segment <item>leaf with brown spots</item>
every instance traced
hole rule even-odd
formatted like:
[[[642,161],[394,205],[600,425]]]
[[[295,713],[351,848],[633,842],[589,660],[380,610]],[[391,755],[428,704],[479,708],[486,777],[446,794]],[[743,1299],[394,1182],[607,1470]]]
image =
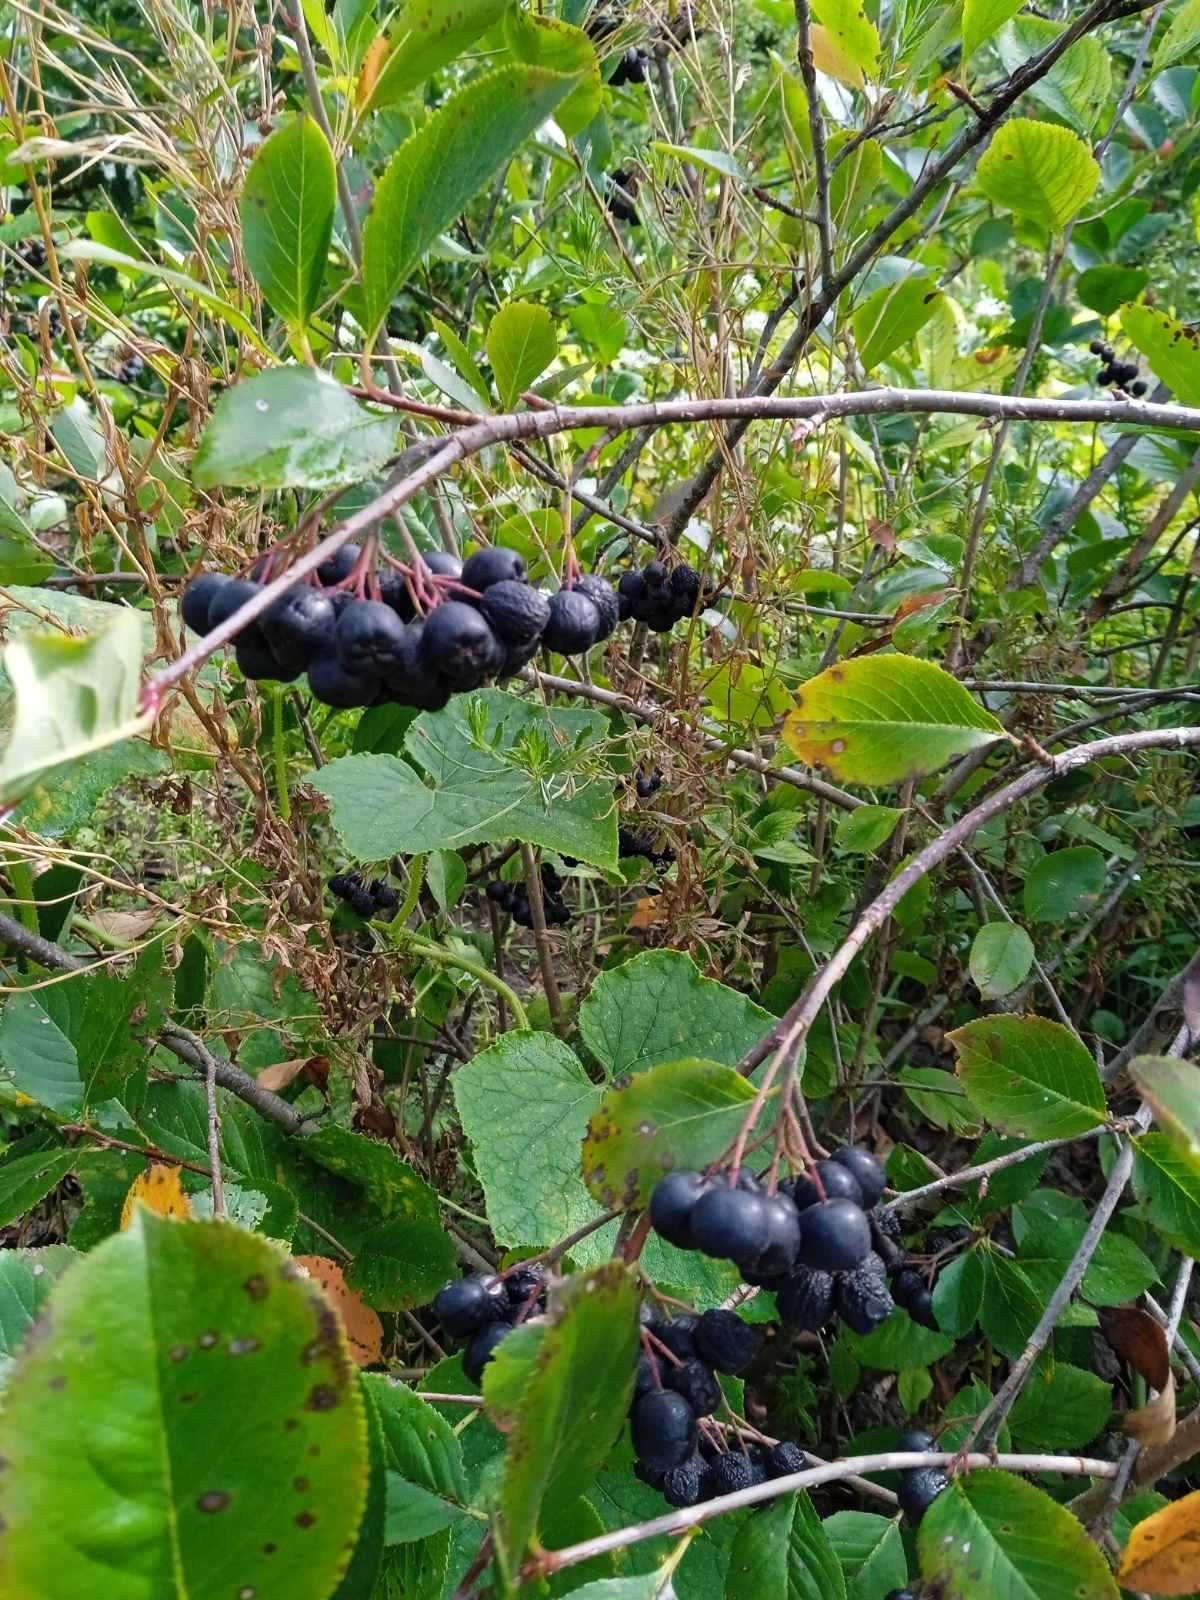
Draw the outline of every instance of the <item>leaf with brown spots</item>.
[[[128,1192],[122,1209],[120,1227],[122,1231],[129,1229],[139,1202],[160,1217],[177,1220],[192,1216],[191,1204],[181,1185],[181,1169],[156,1162],[135,1179]]]
[[[320,1286],[338,1314],[349,1345],[351,1355],[359,1367],[366,1367],[381,1361],[383,1329],[379,1317],[346,1282],[342,1267],[330,1258],[313,1255],[303,1255],[293,1257]]]
[[[808,764],[825,766],[838,779],[872,786],[893,784],[934,772],[954,758],[1006,736],[1003,727],[954,678],[933,663],[893,653],[847,661],[830,668],[798,689],[795,708],[784,721],[783,742]]]
[[[42,1315],[42,1337],[28,1339],[10,1371],[0,1423],[0,1526],[0,1591],[7,1600],[74,1600],[101,1593],[105,1600],[223,1600],[245,1594],[265,1600],[328,1600],[349,1562],[366,1501],[367,1439],[363,1400],[339,1322],[318,1289],[272,1242],[226,1222],[163,1219],[139,1205],[128,1230],[112,1235],[63,1276]]]
[[[1155,1595],[1190,1595],[1200,1587],[1200,1492],[1193,1492],[1155,1512],[1134,1527],[1123,1555],[1118,1576],[1123,1587]]]

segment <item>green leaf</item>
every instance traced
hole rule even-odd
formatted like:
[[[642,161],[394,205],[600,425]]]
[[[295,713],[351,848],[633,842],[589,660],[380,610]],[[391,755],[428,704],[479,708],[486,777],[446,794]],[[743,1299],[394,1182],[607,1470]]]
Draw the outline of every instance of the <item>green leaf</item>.
[[[1024,914],[1033,922],[1062,922],[1091,910],[1103,892],[1106,879],[1105,859],[1099,850],[1091,846],[1080,846],[1055,851],[1041,859],[1026,875],[1023,893]]]
[[[1168,1242],[1186,1254],[1200,1259],[1200,1168],[1182,1153],[1166,1134],[1148,1133],[1133,1140],[1135,1154],[1132,1179],[1135,1192],[1144,1205],[1149,1222]],[[0,1180],[5,1169],[0,1165]]]
[[[1060,230],[1091,197],[1099,182],[1100,170],[1087,144],[1068,128],[1023,118],[1014,118],[1001,126],[978,165],[977,178],[980,189],[993,204],[1027,217],[1054,231]]]
[[[795,695],[796,706],[784,722],[783,740],[794,753],[811,765],[823,764],[839,779],[868,785],[891,784],[932,773],[950,760],[1005,736],[1001,724],[950,675],[933,663],[906,656],[875,656],[842,662],[808,681]]]
[[[262,489],[301,488],[331,489],[373,476],[397,450],[398,425],[394,418],[369,411],[328,375],[304,366],[274,368],[237,383],[219,398],[204,429],[193,464],[193,480],[201,489],[220,486]]]
[[[336,177],[334,159],[326,138],[314,120],[301,113],[273,132],[255,153],[243,187],[240,209],[246,263],[273,310],[290,325],[304,328],[318,306],[332,232],[336,199]]]
[[[591,39],[582,28],[554,17],[538,15],[514,6],[505,13],[504,36],[516,59],[528,65],[578,78],[579,84],[555,110],[555,119],[564,134],[571,138],[585,130],[601,109],[603,102],[603,85],[599,62]]]
[[[866,804],[844,814],[837,828],[837,843],[840,848],[853,853],[874,853],[892,836],[904,810],[898,807]]]
[[[383,1542],[388,1546],[419,1541],[455,1522],[470,1499],[459,1442],[448,1422],[429,1404],[408,1388],[377,1374],[363,1374],[360,1380],[368,1406],[379,1425],[381,1465],[387,1479]]]
[[[987,1596],[989,1600],[1081,1600],[1118,1600],[1118,1588],[1103,1556],[1073,1515],[1035,1486],[1001,1471],[988,1469],[956,1477],[922,1518],[917,1538],[922,1575],[929,1586],[942,1585],[948,1593]]]
[[[846,1584],[839,1558],[807,1495],[802,1492],[777,1499],[748,1519],[737,1536],[731,1551],[725,1590],[726,1600],[744,1600],[747,1595],[771,1596],[773,1600],[846,1600]]]
[[[557,354],[557,341],[552,317],[544,306],[523,302],[511,302],[501,307],[490,323],[486,339],[486,347],[504,408],[510,411],[521,395],[550,364]]]
[[[406,0],[390,30],[389,39],[392,49],[378,77],[367,105],[374,111],[393,104],[413,90],[422,86],[433,73],[453,60],[501,19],[512,0]]]
[[[879,71],[879,35],[874,23],[870,21],[861,0],[813,0],[812,11],[815,21],[828,31],[841,56],[852,63],[865,77],[874,77]]]
[[[454,1247],[438,1217],[388,1221],[371,1229],[361,1240],[345,1281],[362,1295],[368,1304],[381,1311],[397,1311],[428,1302],[455,1270],[456,1258]]]
[[[377,860],[482,842],[527,841],[611,870],[617,865],[617,827],[611,784],[590,776],[588,751],[610,731],[604,716],[579,709],[549,710],[498,690],[481,690],[470,696],[457,696],[444,711],[419,715],[405,732],[406,751],[425,773],[395,756],[361,755],[338,758],[306,780],[331,799],[333,821],[349,853],[360,860]]]
[[[435,1192],[408,1164],[400,1160],[385,1143],[331,1124],[307,1136],[300,1147],[305,1155],[327,1170],[348,1181],[365,1192],[377,1216],[417,1221],[436,1221],[440,1215]]]
[[[1129,1074],[1140,1094],[1152,1109],[1155,1119],[1165,1136],[1178,1147],[1180,1156],[1196,1165],[1200,1162],[1200,1068],[1177,1057],[1138,1056],[1130,1063]]]
[[[1023,1270],[1017,1263],[990,1250],[980,1250],[979,1257],[984,1275],[979,1321],[984,1334],[996,1349],[1012,1360],[1019,1355],[1042,1314],[1044,1302]]]
[[[78,397],[52,414],[51,431],[56,445],[75,474],[80,477],[96,480],[106,476],[109,466],[105,437],[90,408],[83,400]]]
[[[962,52],[964,62],[1006,22],[1023,7],[1024,0],[964,0],[962,19]]]
[[[472,1145],[474,1170],[483,1187],[488,1219],[498,1244],[544,1246],[568,1235],[597,1214],[580,1176],[580,1146],[602,1091],[590,1081],[574,1053],[552,1034],[510,1031],[452,1075],[451,1085],[464,1132]]]
[[[63,1273],[81,1257],[77,1251],[65,1245],[55,1245],[37,1249],[6,1249],[0,1252],[0,1386],[4,1382],[20,1346]],[[0,1179],[4,1173],[0,1164]]]
[[[737,1134],[756,1092],[753,1085],[731,1068],[709,1061],[690,1058],[662,1064],[606,1090],[589,1123],[583,1146],[583,1178],[591,1194],[606,1210],[646,1205],[657,1180],[672,1168],[699,1169],[717,1158]]]
[[[969,958],[970,975],[984,1000],[993,1000],[1011,992],[1023,983],[1031,968],[1035,953],[1033,942],[1026,931],[1018,925],[1005,922],[988,923],[980,928],[973,942]]]
[[[376,334],[393,299],[430,245],[577,85],[579,78],[532,67],[509,65],[482,76],[456,92],[401,145],[377,186],[363,241],[363,287],[368,335]]]
[[[90,754],[87,760],[66,771],[56,771],[49,782],[38,786],[20,803],[14,819],[44,838],[60,838],[70,834],[89,820],[99,800],[128,778],[156,776],[171,764],[166,752],[149,744],[142,737],[122,741]]]
[[[1190,56],[1200,42],[1200,0],[1186,0],[1181,9],[1174,17],[1158,44],[1152,61],[1152,72],[1157,74]]]
[[[971,1102],[994,1127],[1018,1137],[1038,1139],[1072,1137],[1100,1124],[1105,1118],[1105,1096],[1095,1061],[1077,1036],[1064,1025],[1040,1017],[997,1014],[968,1024],[946,1035],[958,1053],[958,1072]]]
[[[1017,1448],[1034,1452],[1076,1451],[1091,1443],[1107,1424],[1112,1406],[1112,1387],[1095,1374],[1061,1361],[1044,1360],[1035,1367],[1010,1414],[1010,1426]]]
[[[378,1413],[361,1384],[368,1441],[368,1478],[366,1502],[351,1557],[330,1600],[373,1600],[384,1558],[384,1524],[386,1508],[386,1477],[383,1452],[383,1436]]]
[[[1136,299],[1148,281],[1149,276],[1145,269],[1113,265],[1101,265],[1084,270],[1076,281],[1076,292],[1081,304],[1105,316],[1111,315],[1122,305]]]
[[[3,652],[3,665],[16,695],[12,732],[0,763],[0,805],[12,804],[53,773],[145,729],[149,719],[138,715],[142,657],[142,625],[136,611],[117,609],[102,630],[82,639],[58,633],[27,631],[9,641]]]
[[[932,1288],[935,1319],[941,1329],[956,1339],[964,1337],[975,1325],[979,1318],[983,1298],[985,1271],[978,1252],[970,1250],[955,1258],[941,1269]]]
[[[1188,406],[1200,405],[1200,332],[1148,305],[1125,306],[1121,314],[1122,329],[1138,351],[1145,356],[1155,376],[1169,387],[1180,404]]]
[[[853,150],[834,168],[830,180],[830,204],[831,216],[836,229],[849,227],[869,203],[882,176],[882,148],[878,140],[870,139],[863,140],[849,128],[830,135],[828,142],[828,152],[831,162],[843,147],[856,140]]]
[[[682,162],[699,165],[709,170],[741,182],[746,182],[746,176],[734,155],[722,149],[669,143],[662,141],[653,141],[653,148],[666,154],[672,155]]]
[[[847,1600],[879,1600],[904,1585],[907,1577],[907,1563],[899,1527],[896,1521],[873,1513],[850,1510],[837,1512],[825,1519],[822,1526],[841,1565],[845,1582]]]
[[[1031,96],[1053,115],[1065,122],[1086,138],[1108,100],[1112,89],[1112,72],[1107,51],[1099,39],[1086,35],[1074,43],[1030,89]],[[1064,30],[1062,25],[1034,16],[1019,16],[1002,29],[997,40],[997,51],[1005,71],[1012,75],[1056,41]]]
[[[498,1499],[497,1553],[503,1569],[513,1574],[540,1524],[559,1514],[590,1486],[611,1448],[613,1420],[624,1415],[632,1393],[638,1337],[638,1288],[627,1267],[615,1261],[571,1277],[563,1286],[555,1313],[545,1330],[523,1392],[520,1413],[510,1433]]]
[[[936,312],[943,297],[932,278],[921,275],[906,278],[878,289],[853,313],[852,326],[864,371],[870,372],[899,348],[908,343]]]
[[[0,1451],[12,1469],[0,1476],[0,1511],[6,1530],[0,1554],[0,1582],[5,1592],[63,1600],[101,1591],[107,1600],[223,1600],[242,1591],[285,1592],[295,1600],[325,1600],[342,1574],[366,1499],[367,1442],[362,1399],[339,1325],[309,1281],[294,1275],[285,1257],[271,1244],[230,1224],[164,1221],[140,1209],[130,1230],[112,1237],[65,1275],[51,1300],[42,1337],[27,1345],[11,1373],[0,1423]]]
[[[740,993],[702,975],[689,956],[681,951],[647,951],[598,975],[580,1009],[579,1022],[583,1042],[612,1078],[677,1060],[701,1043],[707,1059],[733,1067],[770,1029],[775,1017]]]
[[[867,1335],[860,1335],[844,1328],[841,1336],[846,1346],[861,1365],[883,1371],[899,1372],[913,1367],[926,1367],[941,1359],[953,1349],[954,1341],[944,1334],[914,1323],[905,1311],[897,1308],[886,1321]]]
[[[443,344],[457,372],[471,387],[485,407],[490,407],[491,397],[487,384],[468,348],[449,325],[437,317],[431,317],[431,322]]]
[[[58,1149],[13,1155],[10,1151],[0,1162],[0,1227],[4,1227],[21,1217],[54,1189],[73,1169],[80,1158],[78,1151]]]

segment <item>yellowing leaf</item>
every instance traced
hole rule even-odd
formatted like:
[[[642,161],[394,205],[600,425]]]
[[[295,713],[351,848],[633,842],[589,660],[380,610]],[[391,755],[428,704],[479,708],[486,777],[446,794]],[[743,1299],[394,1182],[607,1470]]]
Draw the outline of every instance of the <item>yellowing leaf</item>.
[[[869,20],[862,0],[813,0],[812,10],[817,26],[812,30],[814,59],[820,69],[856,86],[862,84],[864,76],[875,76],[879,65],[879,36],[875,25]],[[836,63],[840,70],[825,64],[825,60]]]
[[[1144,1447],[1161,1445],[1170,1441],[1176,1430],[1176,1394],[1173,1374],[1169,1373],[1166,1387],[1146,1404],[1125,1416],[1123,1426],[1124,1432]]]
[[[147,1171],[136,1178],[130,1188],[123,1204],[120,1225],[122,1232],[131,1226],[138,1201],[160,1217],[178,1220],[188,1218],[192,1215],[191,1203],[182,1188],[179,1168],[162,1164],[152,1164]]]
[[[336,1311],[343,1326],[353,1359],[360,1368],[381,1362],[383,1330],[379,1317],[347,1283],[343,1269],[336,1261],[322,1256],[303,1255],[292,1258],[317,1282]]]
[[[814,25],[811,30],[811,43],[814,62],[818,70],[852,87],[859,88],[864,86],[865,81],[862,69],[844,49],[836,36],[828,29],[820,25]]]
[[[1034,220],[1053,230],[1060,230],[1092,196],[1099,182],[1100,170],[1087,144],[1068,128],[1018,117],[1002,126],[980,162],[977,175],[979,187],[992,203]]]
[[[1157,1595],[1189,1595],[1200,1586],[1200,1492],[1194,1492],[1154,1513],[1133,1528],[1117,1575],[1123,1587]]]
[[[785,719],[782,738],[789,748],[811,765],[821,764],[843,780],[869,785],[890,784],[931,773],[952,759],[1004,736],[1003,728],[991,713],[980,707],[955,679],[933,663],[899,655],[877,656],[838,663],[802,686],[795,696],[796,709]]]

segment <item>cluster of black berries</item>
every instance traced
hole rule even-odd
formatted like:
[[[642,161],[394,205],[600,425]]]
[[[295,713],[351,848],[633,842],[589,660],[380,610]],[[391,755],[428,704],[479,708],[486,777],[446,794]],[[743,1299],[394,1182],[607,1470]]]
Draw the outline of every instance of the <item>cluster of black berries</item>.
[[[678,1247],[733,1261],[746,1282],[776,1291],[780,1320],[793,1327],[815,1333],[828,1326],[836,1312],[856,1333],[868,1334],[894,1310],[885,1264],[873,1249],[868,1213],[883,1192],[886,1177],[880,1163],[866,1151],[847,1146],[816,1166],[811,1174],[780,1184],[774,1195],[764,1191],[758,1179],[743,1168],[732,1183],[724,1172],[710,1178],[688,1170],[671,1173],[657,1184],[650,1202],[651,1223],[659,1234]]]
[[[386,911],[395,912],[399,906],[399,893],[382,879],[374,879],[367,883],[356,873],[334,874],[329,881],[329,889],[334,896],[348,903],[355,912],[365,920],[369,920]]]
[[[713,594],[703,584],[700,574],[685,563],[670,569],[662,561],[653,560],[642,569],[626,572],[619,581],[620,617],[643,623],[654,632],[667,632],[679,621],[694,614],[699,603],[708,603]]]
[[[518,925],[532,929],[533,922],[527,888],[524,884],[508,883],[501,880],[494,880],[488,884],[486,892],[489,899],[509,914]],[[547,926],[567,925],[571,920],[571,912],[561,894],[566,882],[550,864],[543,863],[541,870],[543,910]]]
[[[1133,396],[1140,397],[1146,394],[1148,385],[1145,381],[1138,378],[1139,367],[1136,362],[1124,363],[1116,361],[1113,347],[1104,341],[1096,340],[1089,347],[1092,354],[1101,358],[1104,364],[1097,375],[1097,384],[1126,390]]]
[[[636,772],[635,785],[637,796],[641,799],[648,799],[662,787],[663,775],[660,767],[656,766],[648,773],[641,769]]]
[[[719,1428],[702,1423],[715,1412],[722,1399],[717,1373],[737,1375],[751,1363],[761,1347],[761,1334],[730,1310],[709,1310],[701,1316],[689,1315],[671,1320],[643,1319],[641,1354],[630,1409],[631,1438],[636,1459],[634,1472],[643,1482],[660,1491],[671,1506],[685,1507],[804,1469],[808,1463],[803,1451],[791,1442],[767,1448],[757,1441],[742,1440],[730,1446]]]
[[[948,1487],[948,1478],[940,1468],[934,1467],[910,1468],[901,1472],[897,1493],[900,1507],[912,1525],[917,1526],[933,1501]],[[897,1450],[912,1453],[926,1453],[936,1449],[935,1440],[927,1432],[912,1430],[901,1435],[897,1443]]]
[[[640,219],[635,202],[638,190],[638,181],[635,175],[624,169],[614,169],[608,176],[604,192],[604,202],[611,215],[618,220],[627,222],[632,226],[640,226]]]
[[[933,1299],[932,1292],[922,1273],[911,1265],[900,1265],[892,1270],[890,1277],[891,1295],[895,1302],[905,1310],[913,1321],[934,1331],[939,1331],[933,1310]]]
[[[620,858],[646,859],[655,869],[661,870],[673,864],[676,858],[674,850],[668,845],[659,851],[648,837],[636,834],[622,826],[618,826],[618,853]]]
[[[118,368],[117,377],[119,382],[128,385],[133,384],[141,375],[144,369],[144,359],[138,352],[132,352],[124,360]]]
[[[17,253],[20,258],[31,271],[39,271],[46,266],[47,254],[43,241],[39,239],[30,239],[20,246]]]
[[[480,1384],[484,1370],[499,1344],[519,1324],[546,1307],[546,1280],[544,1270],[535,1263],[523,1263],[498,1276],[471,1275],[445,1284],[432,1301],[432,1309],[448,1338],[466,1342],[463,1357],[464,1372],[473,1383]]]
[[[388,701],[427,710],[442,709],[453,693],[477,688],[490,679],[514,676],[541,648],[567,655],[579,654],[611,635],[619,619],[618,597],[610,584],[596,575],[583,575],[551,596],[527,583],[525,563],[516,552],[493,546],[478,551],[463,564],[443,553],[425,556],[427,567],[464,597],[443,600],[418,621],[408,584],[396,568],[378,577],[380,599],[360,599],[346,587],[362,552],[348,544],[316,571],[323,588],[300,583],[283,594],[266,612],[243,629],[236,641],[237,663],[247,678],[292,681],[306,671],[311,694],[326,705],[349,709]],[[189,584],[181,603],[184,622],[199,633],[211,631],[261,590],[257,581],[206,573]]]

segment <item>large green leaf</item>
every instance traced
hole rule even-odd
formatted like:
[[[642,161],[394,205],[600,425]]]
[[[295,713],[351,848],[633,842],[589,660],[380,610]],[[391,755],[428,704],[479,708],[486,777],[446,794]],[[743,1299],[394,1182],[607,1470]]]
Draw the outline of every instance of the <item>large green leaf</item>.
[[[981,44],[985,42],[1024,5],[1025,0],[964,0],[962,16],[962,45],[963,61],[967,60]]]
[[[338,1322],[313,1286],[270,1243],[227,1223],[164,1221],[141,1209],[129,1231],[112,1237],[65,1275],[50,1302],[42,1336],[27,1344],[12,1371],[0,1424],[0,1450],[9,1468],[0,1477],[0,1589],[15,1600],[77,1600],[80,1595],[103,1594],[106,1600],[224,1600],[243,1593],[327,1600],[349,1558],[366,1496],[367,1442],[362,1400]]]
[[[80,1158],[77,1151],[57,1148],[50,1150],[19,1153],[8,1152],[0,1162],[0,1227],[6,1226],[25,1214],[56,1187],[72,1170]]]
[[[947,1593],[987,1596],[989,1600],[1110,1600],[1118,1600],[1118,1588],[1103,1556],[1073,1515],[1035,1486],[1001,1471],[987,1469],[957,1477],[934,1502],[921,1521],[917,1539],[922,1574],[929,1585],[942,1585]]]
[[[1149,274],[1142,268],[1114,265],[1100,265],[1086,270],[1077,277],[1075,288],[1080,303],[1104,316],[1110,316],[1122,305],[1136,298],[1149,280]]]
[[[319,304],[321,288],[332,232],[336,199],[336,175],[333,155],[325,137],[313,119],[301,113],[273,132],[256,152],[244,184],[240,208],[244,249],[248,266],[272,308],[284,320],[298,327],[306,325]]]
[[[953,1350],[953,1340],[940,1332],[912,1322],[906,1312],[898,1308],[888,1319],[869,1334],[861,1335],[844,1329],[841,1337],[858,1362],[864,1366],[884,1371],[900,1372],[906,1369],[927,1367]]]
[[[17,1351],[63,1273],[81,1257],[77,1251],[64,1244],[37,1249],[7,1249],[0,1252],[0,1385],[4,1382]]]
[[[1018,1357],[1041,1316],[1045,1302],[1021,1267],[1009,1258],[990,1250],[983,1250],[978,1254],[983,1273],[982,1297],[979,1314],[980,1327],[995,1348],[1012,1360]]]
[[[388,1220],[369,1230],[359,1243],[346,1281],[372,1306],[381,1311],[396,1311],[428,1302],[455,1269],[456,1255],[452,1242],[436,1215]]]
[[[1017,988],[1027,976],[1034,958],[1034,945],[1027,932],[1020,925],[1004,922],[993,922],[980,928],[973,942],[969,958],[970,975],[984,1000],[999,998]]]
[[[361,1380],[367,1403],[380,1425],[382,1465],[386,1474],[385,1543],[390,1546],[418,1541],[457,1521],[470,1498],[459,1443],[450,1424],[429,1404],[409,1388],[379,1375],[364,1374]]]
[[[908,343],[934,315],[944,297],[932,278],[920,274],[878,288],[854,313],[852,325],[861,363],[865,371],[870,372],[895,351]]]
[[[689,1058],[662,1064],[608,1089],[590,1120],[583,1146],[583,1176],[590,1193],[607,1209],[646,1204],[658,1179],[674,1168],[700,1168],[717,1159],[736,1136],[754,1098],[755,1088],[732,1068],[709,1061]]]
[[[1181,1157],[1193,1163],[1200,1163],[1200,1068],[1177,1057],[1139,1056],[1130,1063],[1129,1072],[1134,1085],[1151,1108],[1159,1128],[1178,1147]]]
[[[907,1577],[907,1563],[899,1527],[895,1520],[873,1513],[849,1510],[836,1512],[824,1520],[823,1528],[841,1564],[846,1585],[847,1600],[878,1600],[903,1586]]]
[[[1173,391],[1179,403],[1189,406],[1200,405],[1200,334],[1193,325],[1185,325],[1153,307],[1145,305],[1128,305],[1121,312],[1121,327],[1132,343],[1146,358],[1154,374]]]
[[[1134,1300],[1157,1282],[1158,1274],[1153,1263],[1129,1237],[1109,1228],[1098,1242],[1081,1284],[1081,1297],[1095,1305],[1113,1306]],[[1086,1218],[1055,1217],[1035,1207],[1024,1209],[1020,1241],[1020,1266],[1036,1290],[1048,1298],[1060,1282],[1083,1239],[1087,1224]]]
[[[363,285],[368,333],[373,335],[382,324],[390,304],[427,248],[579,82],[577,77],[533,67],[512,65],[501,67],[461,88],[400,146],[376,188],[373,205],[364,230]]]
[[[330,376],[305,366],[272,368],[234,385],[220,397],[204,429],[193,464],[194,481],[201,489],[222,486],[262,489],[299,488],[331,489],[371,477],[396,452],[397,426],[396,418],[368,411]]]
[[[66,770],[54,770],[49,781],[34,788],[18,806],[14,820],[45,839],[61,838],[72,833],[90,818],[99,800],[128,778],[157,776],[171,764],[166,751],[148,743],[144,738],[130,738],[90,753],[86,760]]]
[[[842,780],[869,785],[892,784],[931,773],[950,760],[1005,736],[1002,725],[944,670],[933,663],[902,655],[874,655],[840,663],[807,682],[795,695],[795,709],[788,714],[783,731],[784,743],[806,762],[823,765]]]
[[[731,1552],[725,1590],[726,1600],[744,1600],[747,1595],[759,1595],[777,1600],[846,1600],[846,1582],[838,1556],[806,1493],[781,1497],[750,1517],[740,1531]]]
[[[556,1310],[539,1343],[522,1395],[519,1414],[511,1431],[498,1498],[497,1552],[503,1568],[512,1574],[541,1522],[558,1514],[589,1487],[610,1451],[615,1420],[624,1415],[632,1393],[638,1338],[638,1290],[632,1275],[621,1263],[612,1262],[568,1279],[557,1297]]]
[[[1112,73],[1107,50],[1097,37],[1086,35],[1069,48],[1045,75],[1031,86],[1030,94],[1050,112],[1087,137],[1109,98],[1112,86]],[[1015,74],[1032,58],[1039,55],[1061,35],[1064,26],[1035,16],[1021,15],[1001,30],[997,39],[997,50],[1006,73]]]
[[[580,1177],[580,1147],[602,1092],[588,1078],[574,1053],[552,1034],[510,1031],[452,1075],[451,1084],[463,1129],[471,1143],[474,1169],[483,1187],[488,1219],[495,1237],[503,1245],[547,1246],[584,1225],[597,1211]]]
[[[1135,1156],[1132,1177],[1135,1192],[1143,1203],[1148,1221],[1166,1240],[1187,1255],[1200,1259],[1200,1167],[1180,1150],[1166,1134],[1148,1133],[1134,1140]]]
[[[1186,0],[1179,11],[1174,17],[1156,47],[1152,65],[1153,72],[1158,73],[1190,56],[1200,44],[1200,0]]]
[[[733,1066],[768,1032],[775,1019],[743,994],[702,975],[690,957],[682,951],[647,951],[598,975],[580,1009],[580,1033],[589,1050],[613,1078],[653,1067],[703,1049],[705,1059]]]
[[[1091,910],[1097,903],[1105,887],[1106,867],[1104,856],[1093,846],[1080,846],[1055,851],[1040,860],[1026,875],[1023,891],[1024,912],[1031,922],[1062,922]]]
[[[490,323],[486,339],[486,347],[504,408],[511,409],[520,396],[554,359],[557,352],[557,343],[552,316],[545,307],[527,302],[510,302],[500,308]]]
[[[455,698],[444,711],[417,716],[405,735],[406,751],[424,772],[395,756],[358,755],[339,758],[308,777],[310,784],[331,798],[333,820],[350,854],[364,860],[381,860],[395,853],[412,854],[482,842],[528,841],[612,870],[617,862],[617,826],[610,785],[592,776],[590,751],[608,732],[608,722],[597,713],[575,709],[549,711],[498,690],[485,690]]]
[[[1017,117],[1002,125],[977,167],[977,179],[980,189],[994,204],[1030,218],[1055,231],[1060,230],[1092,196],[1099,182],[1099,168],[1087,144],[1068,128]]]
[[[850,63],[866,78],[877,75],[879,64],[879,34],[860,0],[812,0],[812,14],[817,24],[826,29],[841,58]]]
[[[1095,1061],[1075,1033],[1063,1025],[1037,1016],[999,1015],[978,1019],[946,1035],[958,1053],[958,1072],[971,1102],[997,1128],[1014,1136],[1040,1139],[1077,1136],[1104,1121],[1106,1100]]]
[[[336,1125],[330,1125],[306,1136],[301,1147],[305,1155],[327,1170],[365,1191],[377,1218],[394,1218],[419,1222],[434,1220],[439,1216],[436,1194],[425,1181],[384,1143]]]
[[[1014,1406],[1009,1418],[1013,1439],[1019,1449],[1047,1452],[1081,1450],[1093,1441],[1107,1424],[1112,1406],[1112,1389],[1098,1375],[1061,1361],[1043,1361],[1034,1369]]]
[[[141,618],[134,611],[114,608],[111,618],[100,631],[82,639],[55,632],[27,631],[9,641],[3,652],[4,669],[15,691],[15,711],[10,737],[0,762],[0,805],[12,804],[52,774],[144,730],[149,720],[138,715],[143,639]]]
[[[389,106],[423,84],[437,70],[453,60],[502,17],[512,0],[405,0],[389,32],[391,51],[376,81],[368,103],[373,110]]]
[[[603,102],[603,86],[599,62],[591,39],[583,29],[556,17],[540,15],[515,5],[506,12],[504,26],[505,39],[516,58],[525,64],[576,77],[579,84],[555,110],[555,120],[564,133],[571,138],[585,130],[600,110]]]

